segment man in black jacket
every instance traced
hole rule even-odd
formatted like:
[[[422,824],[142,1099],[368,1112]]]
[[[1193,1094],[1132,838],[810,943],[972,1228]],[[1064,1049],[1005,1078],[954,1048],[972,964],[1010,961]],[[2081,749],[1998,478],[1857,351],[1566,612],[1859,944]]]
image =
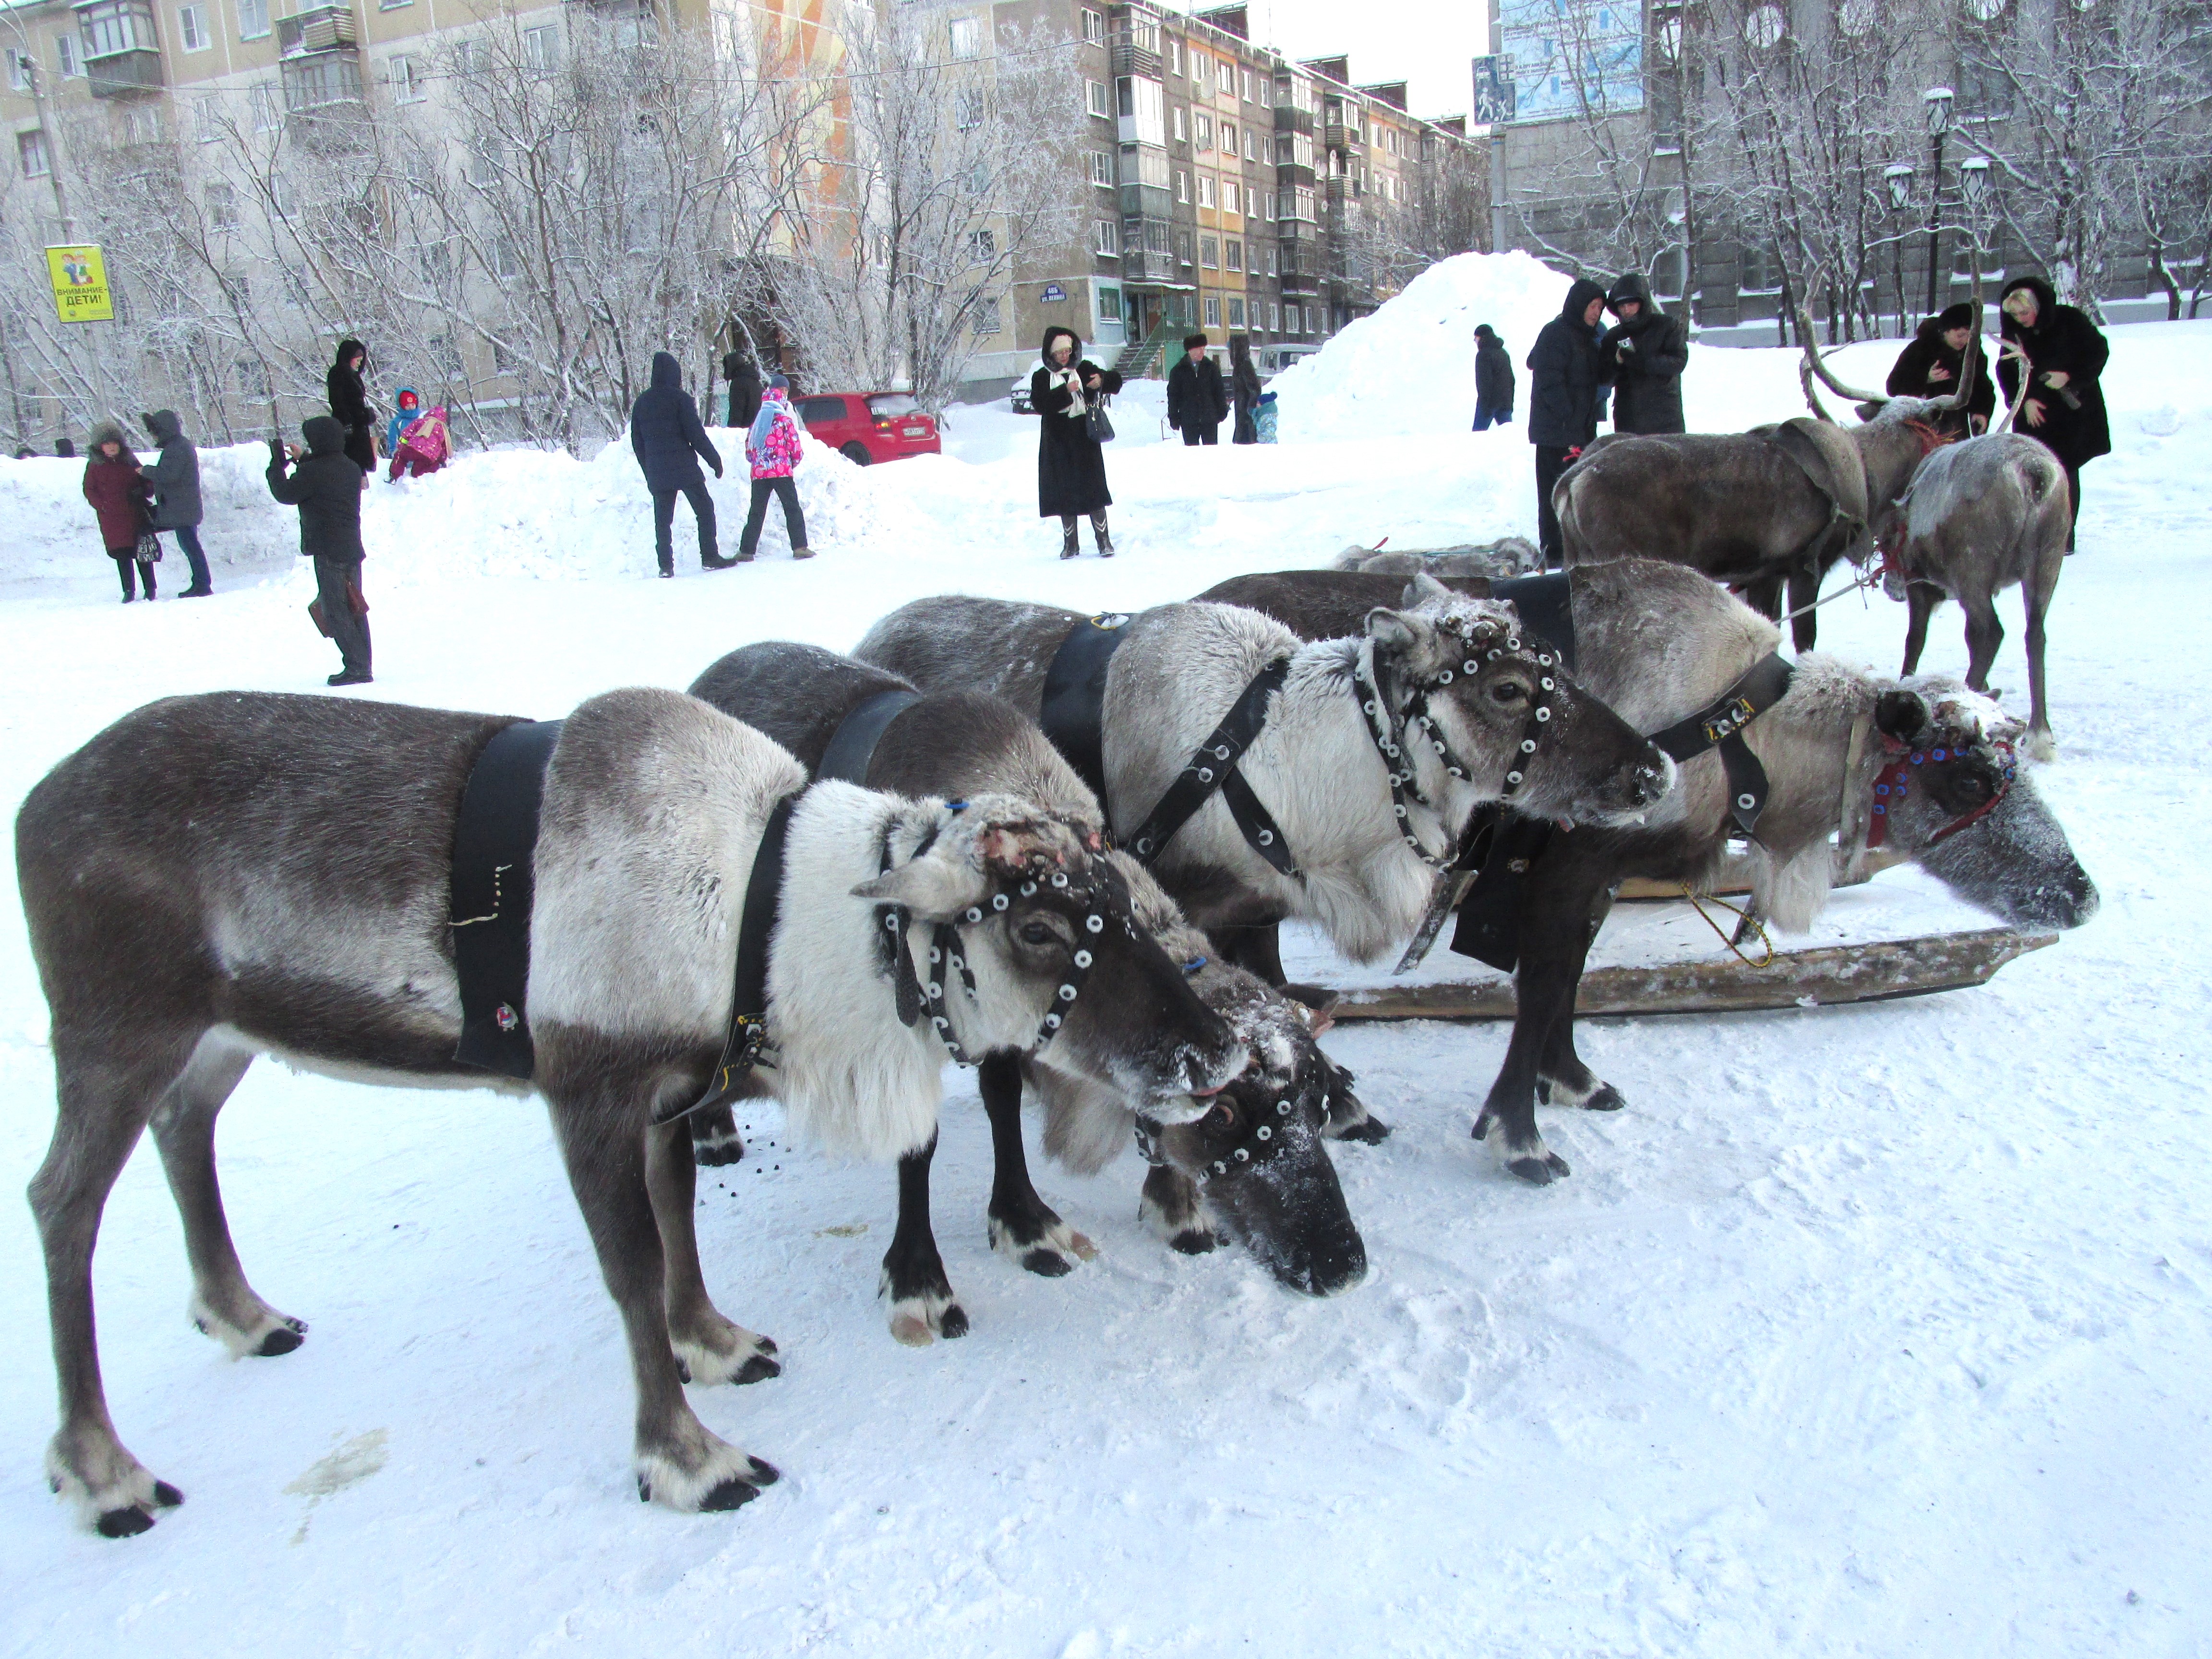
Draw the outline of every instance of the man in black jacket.
[[[723,357],[723,373],[728,386],[726,425],[732,428],[749,428],[758,411],[763,384],[759,369],[741,352],[730,352]]]
[[[1601,349],[1612,386],[1614,432],[1631,434],[1680,434],[1686,431],[1680,380],[1687,362],[1687,335],[1682,321],[1664,313],[1653,298],[1644,276],[1631,271],[1617,280],[1606,302],[1619,321],[1603,337]]]
[[[663,350],[653,356],[650,387],[635,402],[630,418],[631,443],[653,498],[658,569],[663,579],[673,576],[672,536],[674,500],[680,491],[690,506],[696,521],[700,561],[708,570],[729,568],[736,562],[718,554],[714,508],[698,464],[704,459],[719,479],[724,471],[721,459],[703,429],[694,399],[682,388],[680,368],[675,356]]]
[[[1218,445],[1218,428],[1229,411],[1229,400],[1218,365],[1207,356],[1208,339],[1205,333],[1195,333],[1184,339],[1185,355],[1169,374],[1167,394],[1167,410],[1170,427],[1181,430],[1185,446]]]
[[[1895,396],[1931,399],[1957,393],[1963,380],[1972,382],[1965,407],[1936,416],[1933,425],[1952,437],[1963,438],[1985,431],[1995,408],[1995,384],[1978,333],[1978,307],[1972,301],[1961,301],[1919,323],[1914,337],[1901,351],[1887,377],[1885,390]]]
[[[1476,379],[1477,405],[1472,429],[1480,433],[1494,425],[1502,427],[1510,422],[1515,407],[1516,379],[1505,345],[1488,323],[1478,325],[1474,331],[1477,347]]]
[[[332,416],[314,416],[303,423],[307,453],[271,439],[266,484],[276,501],[299,507],[301,553],[313,558],[321,625],[342,653],[342,671],[326,681],[331,686],[368,684],[372,680],[370,638],[360,578],[365,553],[360,530],[361,500],[368,478],[346,452],[347,429]]]
[[[1527,361],[1532,377],[1528,435],[1534,447],[1540,548],[1547,567],[1562,561],[1559,528],[1552,501],[1552,488],[1571,461],[1595,437],[1596,423],[1602,412],[1607,374],[1599,344],[1606,290],[1595,282],[1577,278],[1571,286],[1559,314],[1541,329]]]

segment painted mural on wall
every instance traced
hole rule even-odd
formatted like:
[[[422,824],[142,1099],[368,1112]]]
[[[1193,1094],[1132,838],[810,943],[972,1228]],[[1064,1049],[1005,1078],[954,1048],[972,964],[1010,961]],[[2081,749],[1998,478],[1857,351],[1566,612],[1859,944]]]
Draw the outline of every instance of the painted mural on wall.
[[[1498,0],[1496,46],[1510,60],[1513,95],[1511,119],[1517,124],[1557,119],[1590,112],[1616,112],[1642,109],[1644,100],[1642,73],[1643,18],[1637,0]]]

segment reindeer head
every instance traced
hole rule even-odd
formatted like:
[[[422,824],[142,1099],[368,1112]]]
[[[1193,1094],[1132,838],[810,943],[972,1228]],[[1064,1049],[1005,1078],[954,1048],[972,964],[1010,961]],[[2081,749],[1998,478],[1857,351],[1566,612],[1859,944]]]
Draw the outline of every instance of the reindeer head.
[[[1673,786],[1674,764],[1598,700],[1573,683],[1551,647],[1522,635],[1517,613],[1508,602],[1462,596],[1424,574],[1409,584],[1401,609],[1376,608],[1367,615],[1362,658],[1370,687],[1387,707],[1368,714],[1371,723],[1385,713],[1399,756],[1384,748],[1385,763],[1410,775],[1425,796],[1457,806],[1446,815],[1455,827],[1477,804],[1504,799],[1532,816],[1603,823],[1627,821],[1643,814]]]
[[[1881,692],[1873,721],[1883,744],[1884,765],[1875,781],[1876,809],[1887,822],[1889,843],[1907,853],[1962,896],[1993,912],[2014,927],[2071,928],[2094,915],[2100,897],[2014,750],[2025,726],[1991,701],[1949,679],[1921,676]]]
[[[925,806],[911,833],[917,849],[878,878],[852,889],[854,896],[910,916],[929,969],[929,1016],[968,1053],[1049,1047],[1054,1065],[1091,1077],[1151,1109],[1218,1089],[1244,1066],[1248,1054],[1230,1024],[1196,998],[1182,971],[1134,917],[1125,881],[1107,857],[1095,826],[1079,826],[1016,797],[990,796]]]

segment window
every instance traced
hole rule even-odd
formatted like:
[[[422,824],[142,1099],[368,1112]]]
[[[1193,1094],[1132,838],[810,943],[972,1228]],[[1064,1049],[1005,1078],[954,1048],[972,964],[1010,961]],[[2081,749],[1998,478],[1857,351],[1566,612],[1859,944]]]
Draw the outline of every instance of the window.
[[[1200,263],[1203,268],[1210,270],[1219,268],[1218,240],[1209,236],[1200,238]]]
[[[1248,126],[1244,131],[1243,157],[1248,161],[1255,161],[1259,160],[1257,139],[1253,130]]]
[[[801,422],[810,427],[839,422],[848,418],[845,399],[838,397],[817,397],[796,400],[795,410]]]
[[[1243,245],[1240,240],[1230,240],[1225,242],[1225,257],[1226,267],[1230,271],[1243,272]]]
[[[1086,43],[1101,43],[1105,38],[1104,19],[1100,12],[1085,8],[1081,12],[1083,37]]]
[[[1174,138],[1178,142],[1184,142],[1188,139],[1187,123],[1187,112],[1185,107],[1177,105],[1172,112],[1172,127]]]
[[[1120,228],[1117,221],[1100,220],[1094,222],[1093,249],[1098,255],[1108,257],[1118,257],[1120,247]]]
[[[1212,149],[1213,143],[1213,124],[1210,117],[1203,113],[1196,113],[1194,118],[1196,145],[1201,150]]]
[[[442,288],[451,282],[453,266],[451,245],[444,240],[436,240],[420,245],[418,251],[418,265],[434,284]]]
[[[1108,88],[1103,82],[1086,80],[1086,108],[1091,116],[1102,118],[1110,118],[1112,114]]]
[[[556,26],[544,25],[524,30],[522,37],[523,61],[527,69],[538,71],[549,71],[557,67],[559,60],[559,36]]]
[[[1241,192],[1239,184],[1234,180],[1224,180],[1222,186],[1222,207],[1225,212],[1234,214],[1240,212]]]
[[[238,390],[242,396],[257,400],[268,398],[270,395],[270,384],[265,364],[257,359],[240,359],[234,363],[234,373]]]
[[[181,51],[187,53],[197,52],[206,49],[213,44],[206,28],[201,7],[197,4],[180,6],[177,13],[179,38]]]
[[[498,374],[511,374],[518,368],[518,362],[513,350],[499,339],[494,338],[492,342],[492,358],[494,371]],[[400,0],[404,4],[407,0]]]
[[[1121,291],[1117,288],[1102,287],[1097,289],[1098,315],[1103,320],[1121,321],[1123,316]]]
[[[255,85],[249,89],[249,101],[252,128],[258,134],[275,130],[278,123],[277,106],[274,88],[266,82]]]
[[[1273,192],[1262,191],[1257,195],[1261,216],[1266,221],[1273,221],[1275,216],[1275,199]]]
[[[1203,300],[1204,325],[1209,328],[1218,328],[1221,326],[1221,308],[1219,296],[1208,295]]]
[[[1228,302],[1228,326],[1232,329],[1242,330],[1246,326],[1246,305],[1244,301],[1232,296]]]
[[[459,380],[465,372],[462,356],[448,334],[440,333],[430,336],[426,342],[430,359],[434,368],[444,374]]]
[[[396,56],[389,61],[389,82],[393,100],[397,104],[424,100],[426,94],[416,61],[410,56]]]
[[[1175,175],[1175,198],[1177,203],[1187,204],[1191,200],[1188,189],[1188,173],[1182,170],[1177,170]]]
[[[219,104],[215,97],[201,96],[193,100],[194,131],[197,141],[202,143],[215,142],[222,137]]]
[[[268,0],[235,0],[240,40],[249,40],[266,37],[270,32]]]
[[[124,140],[127,145],[137,146],[163,143],[167,137],[161,106],[141,102],[128,106],[125,112]]]
[[[978,337],[994,336],[1002,331],[1001,301],[994,298],[988,298],[977,301],[973,332]]]
[[[33,131],[17,134],[20,167],[22,175],[27,178],[45,177],[51,173],[51,155],[43,131]]]
[[[1267,307],[1268,317],[1267,330],[1271,332],[1279,332],[1281,322],[1280,306],[1275,302],[1269,302]]]
[[[1224,121],[1219,124],[1219,145],[1223,152],[1233,155],[1238,152],[1237,127],[1232,123]]]
[[[957,129],[963,131],[972,131],[982,125],[985,115],[985,100],[981,89],[977,88],[963,88],[955,89],[953,102],[955,124]]]
[[[1123,131],[1139,140],[1164,146],[1166,141],[1163,90],[1160,82],[1142,77],[1121,77],[1116,83],[1119,113],[1125,122],[1133,123],[1133,134],[1126,125]]]
[[[1110,188],[1115,183],[1112,155],[1109,152],[1093,151],[1089,153],[1089,169],[1091,179],[1094,185]]]
[[[33,60],[27,55],[10,46],[6,52],[9,85],[12,91],[25,92],[31,90],[34,70]]]
[[[380,9],[396,9],[413,4],[413,0],[377,0]]]
[[[239,217],[234,189],[229,183],[218,181],[207,184],[204,191],[208,222],[212,228],[220,230],[231,230],[238,228]]]
[[[975,59],[980,56],[980,27],[977,20],[971,18],[957,18],[949,24],[949,38],[951,54],[954,58],[963,60]]]
[[[971,264],[988,264],[996,258],[995,234],[988,228],[971,232],[969,238],[969,257]]]
[[[458,73],[465,78],[484,74],[490,68],[488,44],[480,39],[467,39],[458,42],[455,47],[455,67]]]
[[[1188,231],[1176,233],[1176,248],[1179,264],[1187,268],[1193,264],[1193,236]]]
[[[514,278],[520,274],[520,264],[516,244],[511,236],[501,232],[492,237],[489,246],[489,259],[491,273],[495,277],[503,280]]]
[[[1216,206],[1216,181],[1211,175],[1200,174],[1198,179],[1198,205],[1202,208],[1211,209]]]
[[[1265,274],[1271,276],[1277,275],[1279,268],[1278,250],[1272,242],[1265,246]]]

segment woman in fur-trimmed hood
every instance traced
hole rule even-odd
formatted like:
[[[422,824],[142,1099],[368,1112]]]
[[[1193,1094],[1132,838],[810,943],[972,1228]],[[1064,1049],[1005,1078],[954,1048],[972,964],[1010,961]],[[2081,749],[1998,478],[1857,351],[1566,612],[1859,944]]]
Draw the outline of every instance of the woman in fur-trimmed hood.
[[[1078,551],[1078,518],[1089,515],[1100,556],[1112,556],[1114,550],[1108,528],[1107,508],[1111,505],[1101,444],[1091,436],[1087,416],[1092,405],[1121,390],[1121,376],[1084,357],[1080,337],[1063,325],[1047,327],[1041,344],[1041,365],[1033,372],[1030,387],[1032,410],[1040,418],[1038,482],[1040,517],[1060,517],[1063,527],[1062,558],[1073,558]]]
[[[2057,457],[2067,473],[2075,519],[2080,507],[2080,470],[2087,461],[2112,452],[2112,441],[2100,377],[2109,356],[2109,343],[2085,313],[2075,307],[2058,304],[2050,283],[2033,274],[2008,281],[2000,296],[2002,342],[2025,356],[2030,384],[2015,428],[2044,443]],[[2018,392],[2022,365],[2006,351],[2001,355],[1996,373],[2008,403]]]
[[[88,458],[82,481],[82,494],[94,509],[103,547],[117,564],[125,604],[134,602],[134,574],[149,600],[156,597],[153,562],[137,556],[141,533],[150,526],[150,487],[122,428],[111,422],[94,428],[90,436]]]

